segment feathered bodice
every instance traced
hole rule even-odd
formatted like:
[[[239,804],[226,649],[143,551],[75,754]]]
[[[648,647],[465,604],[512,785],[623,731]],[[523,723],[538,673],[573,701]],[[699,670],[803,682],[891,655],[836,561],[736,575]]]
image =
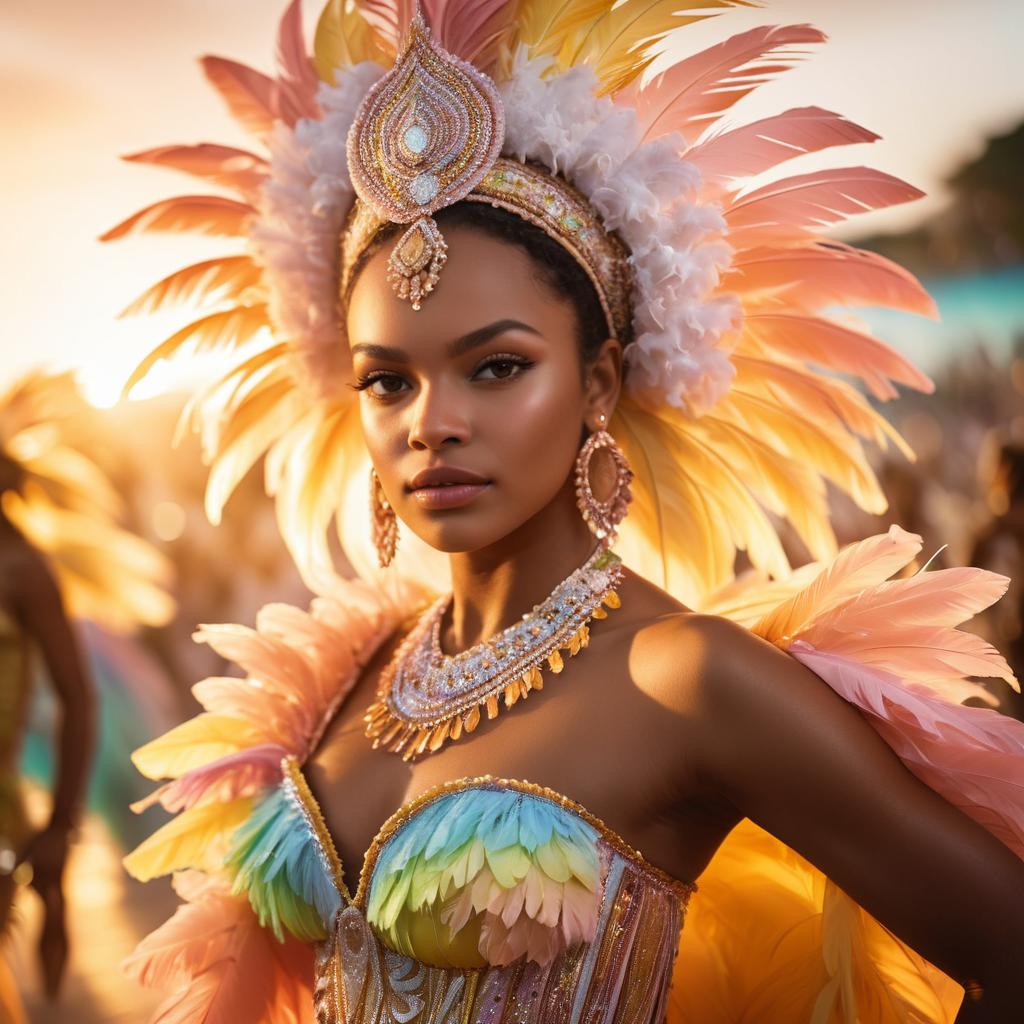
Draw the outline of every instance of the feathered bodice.
[[[406,804],[381,826],[367,853],[353,892],[302,767],[371,656],[400,623],[400,612],[373,587],[353,581],[334,597],[316,599],[309,613],[279,604],[262,609],[256,627],[205,626],[197,636],[243,668],[245,678],[212,677],[193,688],[206,711],[135,753],[135,763],[146,775],[171,779],[151,797],[178,815],[125,859],[128,870],[143,880],[171,871],[184,904],[170,921],[140,944],[127,966],[143,983],[176,985],[159,1018],[162,1024],[245,1020],[254,1024],[312,1024],[315,1010],[323,1024],[571,1022],[723,1021],[745,1019],[772,1021],[869,1019],[880,1024],[952,1021],[960,989],[889,934],[810,865],[748,821],[733,831],[695,887],[669,879],[579,804],[538,784],[486,776],[449,781]],[[985,693],[966,673],[1013,676],[997,651],[954,625],[1000,597],[1007,579],[979,569],[951,569],[887,579],[920,551],[920,539],[897,528],[849,546],[800,588],[732,597],[734,615],[804,664],[866,717],[913,773],[1024,856],[1024,793],[1019,784],[1024,724],[956,701]]]
[[[338,899],[325,940],[318,944],[314,1003],[318,1022],[348,1024],[384,1020],[447,1022],[503,1020],[512,1007],[522,1024],[574,1020],[647,1022],[662,1020],[685,908],[693,886],[675,881],[653,866],[586,810],[554,791],[525,782],[487,777],[462,779],[434,788],[396,812],[381,828],[369,849],[354,896],[345,889],[340,861],[299,768],[291,764],[286,785],[314,843],[321,863],[330,866]]]

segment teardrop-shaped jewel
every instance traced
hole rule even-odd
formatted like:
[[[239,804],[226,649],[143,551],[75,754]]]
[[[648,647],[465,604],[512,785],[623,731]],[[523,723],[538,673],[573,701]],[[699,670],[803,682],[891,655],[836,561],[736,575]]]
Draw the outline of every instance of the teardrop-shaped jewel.
[[[504,138],[504,109],[494,82],[470,63],[457,58],[435,42],[420,13],[411,21],[406,43],[393,68],[369,90],[360,107],[348,137],[348,163],[353,185],[360,199],[388,220],[404,223],[464,198],[486,175],[498,157]]]
[[[381,218],[398,223],[421,222],[436,210],[465,198],[490,170],[499,156],[504,137],[504,108],[494,81],[467,62],[455,57],[434,41],[419,11],[411,22],[406,44],[394,67],[367,92],[348,135],[347,152],[350,177],[358,197]],[[444,260],[430,266],[431,282],[399,276],[391,281],[396,292],[414,304],[431,291]],[[415,245],[397,258],[405,264],[420,263]],[[403,235],[398,248],[410,241]]]

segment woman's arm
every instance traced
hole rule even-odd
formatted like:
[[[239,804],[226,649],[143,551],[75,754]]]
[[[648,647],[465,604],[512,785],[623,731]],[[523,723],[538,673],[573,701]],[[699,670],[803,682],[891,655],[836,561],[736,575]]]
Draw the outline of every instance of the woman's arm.
[[[94,699],[73,630],[64,609],[59,587],[41,559],[25,573],[18,597],[19,618],[25,630],[39,646],[58,698],[58,722],[55,742],[56,782],[49,824],[20,851],[19,858],[33,865],[33,885],[45,904],[45,920],[40,942],[45,988],[51,998],[56,996],[67,958],[67,939],[64,923],[64,902],[62,880],[70,833],[78,815],[88,779],[95,720]]]
[[[802,664],[731,620],[702,615],[682,628],[700,630],[706,655],[700,691],[703,706],[694,764],[703,784],[816,865],[858,903],[931,962],[965,985],[974,981],[984,990],[980,1001],[965,999],[957,1024],[1019,1020],[1024,1001],[1020,964],[1024,956],[1024,863],[1002,843],[912,775],[897,756],[853,707]]]
[[[41,562],[35,571],[27,573],[20,593],[19,608],[22,625],[39,647],[58,699],[59,713],[56,743],[56,782],[49,828],[68,830],[75,823],[88,778],[88,765],[92,748],[94,725],[94,699],[75,634],[65,611],[58,586],[50,572]]]

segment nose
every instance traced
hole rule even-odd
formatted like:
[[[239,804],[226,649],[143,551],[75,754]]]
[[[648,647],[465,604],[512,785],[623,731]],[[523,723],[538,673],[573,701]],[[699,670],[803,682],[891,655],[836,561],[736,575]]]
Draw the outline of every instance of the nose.
[[[411,407],[411,419],[408,435],[408,446],[415,450],[431,450],[454,444],[465,444],[469,435],[469,426],[464,414],[460,413],[459,404],[450,393],[446,394],[444,389],[435,384],[425,384]]]

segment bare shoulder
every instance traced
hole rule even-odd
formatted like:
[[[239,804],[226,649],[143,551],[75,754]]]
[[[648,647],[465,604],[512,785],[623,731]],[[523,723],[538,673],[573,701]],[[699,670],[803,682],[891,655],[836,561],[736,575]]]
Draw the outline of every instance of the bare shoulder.
[[[803,701],[811,691],[818,691],[827,703],[836,696],[814,673],[788,654],[736,621],[714,614],[688,612],[663,616],[638,633],[637,639],[647,653],[647,661],[664,667],[660,682],[669,694],[674,688],[682,693],[695,688],[702,702],[709,710],[756,706],[763,710],[771,704],[783,709],[789,701]]]

